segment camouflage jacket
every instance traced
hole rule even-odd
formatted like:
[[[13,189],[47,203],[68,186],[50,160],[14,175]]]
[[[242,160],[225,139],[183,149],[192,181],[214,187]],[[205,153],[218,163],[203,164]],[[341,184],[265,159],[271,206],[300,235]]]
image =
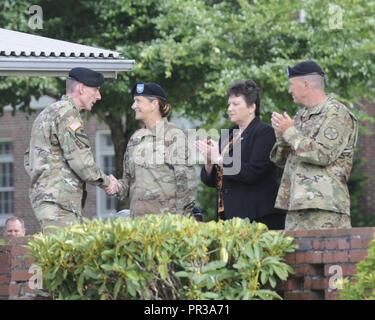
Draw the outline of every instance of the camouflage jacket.
[[[194,194],[196,187],[196,173],[193,165],[188,164],[188,148],[186,136],[183,131],[167,121],[164,117],[152,130],[144,128],[136,131],[129,140],[124,157],[124,169],[123,177],[120,181],[122,187],[118,195],[122,199],[129,198],[131,215],[135,216],[151,213],[160,213],[167,212],[185,214],[191,214],[194,204]]]
[[[325,101],[313,108],[304,108],[297,113],[294,119],[294,126],[286,130],[282,137],[278,139],[271,152],[270,159],[284,170],[275,206],[274,207],[287,210],[318,209],[334,211],[340,213],[350,214],[350,201],[347,183],[352,168],[354,148],[356,144],[358,132],[357,119],[344,105],[330,97]]]
[[[40,113],[33,124],[29,149],[25,152],[24,164],[27,172],[31,178],[31,185],[29,193],[31,204],[34,209],[44,202],[50,202],[55,203],[64,209],[79,214],[81,213],[84,182],[106,188],[109,184],[109,178],[96,166],[88,137],[85,132],[79,111],[70,98],[63,96],[61,100],[50,105]]]

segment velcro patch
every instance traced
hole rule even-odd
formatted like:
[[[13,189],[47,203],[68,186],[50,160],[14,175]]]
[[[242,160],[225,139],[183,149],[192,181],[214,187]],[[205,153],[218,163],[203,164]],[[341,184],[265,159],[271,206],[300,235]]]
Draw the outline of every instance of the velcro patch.
[[[334,140],[337,139],[338,135],[338,130],[336,128],[332,127],[328,127],[324,132],[324,136],[328,139],[330,140]]]
[[[70,129],[74,131],[78,130],[82,125],[80,121],[76,120],[74,120],[69,126]]]

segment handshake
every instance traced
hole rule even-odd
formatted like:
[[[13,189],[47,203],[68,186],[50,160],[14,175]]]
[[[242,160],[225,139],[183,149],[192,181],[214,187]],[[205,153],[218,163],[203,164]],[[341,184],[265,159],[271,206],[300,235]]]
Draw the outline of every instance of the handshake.
[[[121,188],[121,185],[119,181],[111,174],[109,177],[110,178],[110,182],[109,186],[104,189],[107,195],[113,195],[117,193],[118,193]]]

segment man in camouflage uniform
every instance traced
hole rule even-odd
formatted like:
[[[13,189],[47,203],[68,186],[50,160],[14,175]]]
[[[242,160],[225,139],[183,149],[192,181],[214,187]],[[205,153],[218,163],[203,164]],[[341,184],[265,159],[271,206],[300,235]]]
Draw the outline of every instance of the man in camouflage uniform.
[[[271,160],[279,166],[284,168],[282,179],[275,205],[276,208],[288,210],[285,229],[289,230],[304,229],[350,228],[350,199],[347,184],[352,167],[354,148],[356,144],[358,131],[356,118],[344,105],[331,97],[326,96],[324,89],[324,73],[318,64],[312,61],[303,61],[292,68],[288,67],[289,85],[289,93],[293,96],[294,102],[302,104],[304,108],[298,111],[293,121],[286,113],[282,115],[275,112],[272,115],[272,125],[275,130],[277,140],[271,152]]]
[[[101,99],[99,88],[104,82],[103,75],[92,70],[84,68],[75,68],[70,71],[67,81],[67,93],[58,101],[45,108],[38,116],[33,124],[29,149],[25,152],[25,168],[31,178],[31,186],[29,192],[32,207],[37,218],[40,222],[44,233],[52,226],[64,227],[81,221],[82,209],[85,198],[85,184],[89,183],[104,188],[115,182],[113,177],[108,177],[96,166],[88,138],[85,132],[80,112],[84,110],[90,111],[97,100]]]
[[[124,168],[123,179],[119,180],[119,190],[105,190],[110,193],[117,192],[117,196],[122,199],[129,198],[131,216],[140,216],[151,213],[177,213],[187,215],[193,214],[194,200],[194,194],[196,187],[196,175],[194,167],[188,163],[188,149],[186,136],[183,131],[167,121],[167,117],[171,109],[164,91],[159,85],[152,83],[141,83],[134,86],[132,92],[134,99],[132,107],[136,114],[136,119],[142,121],[145,127],[136,131],[129,140],[124,157]]]

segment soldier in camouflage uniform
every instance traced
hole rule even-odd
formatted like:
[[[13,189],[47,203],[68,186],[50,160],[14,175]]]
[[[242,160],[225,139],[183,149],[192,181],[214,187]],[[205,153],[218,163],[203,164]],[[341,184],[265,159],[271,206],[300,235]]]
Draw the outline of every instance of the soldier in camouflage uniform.
[[[49,226],[61,227],[80,222],[84,203],[85,184],[89,183],[104,188],[114,182],[96,166],[88,138],[84,129],[80,111],[85,110],[90,111],[95,102],[101,98],[99,88],[104,81],[103,75],[92,70],[84,68],[75,68],[70,71],[67,81],[67,94],[63,96],[61,100],[50,105],[40,113],[33,124],[29,149],[25,152],[25,168],[31,178],[31,185],[29,193],[32,207],[37,218],[40,222],[44,233],[49,231]]]
[[[135,112],[136,119],[142,121],[145,127],[136,131],[129,140],[124,157],[124,164],[123,179],[119,180],[120,184],[117,196],[122,199],[129,198],[130,202],[130,216],[140,216],[151,213],[176,213],[186,215],[192,214],[194,203],[194,194],[196,187],[196,175],[194,167],[188,164],[188,149],[186,136],[183,131],[167,121],[167,117],[171,110],[171,106],[167,102],[166,94],[160,86],[154,83],[137,83],[132,90],[134,101],[132,108]],[[113,193],[117,191],[109,188],[106,192]]]
[[[318,64],[312,61],[305,61],[292,68],[288,67],[289,83],[289,92],[293,96],[294,102],[304,105],[303,109],[299,110],[293,121],[286,113],[282,115],[274,112],[272,116],[272,124],[275,130],[277,140],[271,152],[271,160],[279,166],[285,168],[275,205],[276,208],[288,210],[285,229],[289,230],[304,229],[350,228],[350,199],[347,184],[352,167],[354,148],[356,144],[358,131],[356,118],[344,105],[331,97],[327,97],[324,92],[324,73]]]

